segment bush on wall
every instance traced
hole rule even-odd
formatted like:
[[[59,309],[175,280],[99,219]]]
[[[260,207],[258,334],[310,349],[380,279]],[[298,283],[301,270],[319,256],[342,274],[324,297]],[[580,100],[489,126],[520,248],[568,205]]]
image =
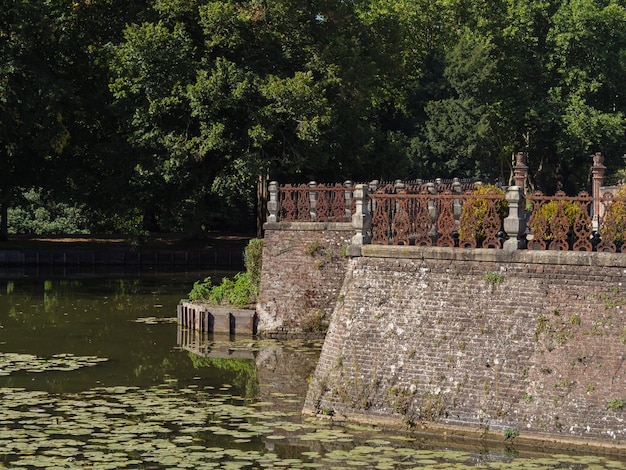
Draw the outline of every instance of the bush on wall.
[[[459,239],[470,239],[479,240],[484,238],[485,234],[483,226],[485,217],[489,206],[488,199],[484,197],[473,197],[465,201],[462,208],[459,230]],[[489,196],[493,195],[502,196],[501,199],[496,200],[495,205],[496,211],[500,218],[500,224],[508,214],[508,203],[504,197],[504,190],[494,185],[489,184],[482,185],[475,189],[472,194],[474,196]]]
[[[621,185],[616,191],[614,196],[615,198],[613,202],[609,205],[602,219],[602,224],[600,231],[603,239],[608,238],[612,239],[606,241],[613,241],[622,242],[626,241],[626,185]]]
[[[214,285],[210,277],[205,278],[203,281],[196,281],[192,289],[188,295],[188,300],[208,303],[212,305],[229,305],[239,307],[244,307],[249,306],[255,303],[257,299],[261,273],[262,261],[263,239],[252,239],[245,248],[244,257],[244,263],[246,268],[246,272],[236,274],[233,279],[223,278],[219,285]]]

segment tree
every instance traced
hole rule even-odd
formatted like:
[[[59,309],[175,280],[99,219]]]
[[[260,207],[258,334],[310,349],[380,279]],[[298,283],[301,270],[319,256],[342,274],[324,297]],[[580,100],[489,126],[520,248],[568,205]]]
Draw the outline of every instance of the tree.
[[[493,167],[504,150],[500,137],[502,121],[499,117],[502,113],[501,104],[491,98],[497,83],[497,63],[492,56],[493,45],[487,38],[476,37],[469,29],[457,44],[449,53],[447,58],[448,64],[443,74],[451,88],[451,96],[441,100],[431,100],[424,106],[428,118],[424,126],[423,143],[414,142],[414,148],[421,149],[422,156],[419,163],[423,172],[440,176],[484,177],[493,175]]]
[[[124,170],[127,166],[120,163],[131,149],[119,135],[107,86],[107,71],[102,53],[104,45],[120,38],[123,25],[136,17],[146,6],[142,1],[129,3],[118,0],[92,0],[88,2],[67,2],[63,0],[52,0],[44,2],[9,1],[4,3],[0,14],[0,153],[3,176],[0,186],[0,199],[4,209],[13,204],[18,194],[28,190],[41,188],[57,200],[74,204],[89,203],[96,218],[102,218],[99,209],[115,207],[129,193]],[[1,231],[6,238],[6,224]]]
[[[2,219],[0,226],[0,238],[7,239],[7,211],[20,187],[35,185],[45,177],[48,170],[67,145],[69,137],[63,112],[63,103],[67,96],[68,87],[56,77],[55,64],[50,61],[55,40],[54,28],[50,21],[48,3],[9,1],[0,10],[0,172],[3,176],[0,180],[0,211]]]
[[[626,142],[626,97],[623,92],[623,84],[626,79],[626,6],[623,1],[606,0],[602,1],[579,0],[574,2],[564,2],[553,17],[553,24],[547,38],[551,50],[549,66],[557,78],[551,85],[549,92],[550,100],[558,107],[562,125],[562,132],[557,141],[560,163],[580,180],[589,177],[588,173],[581,173],[575,169],[588,167],[593,153],[601,150],[605,155],[607,165],[613,170],[623,164],[622,159]]]
[[[443,97],[425,102],[426,118],[417,128],[412,147],[417,168],[424,170],[435,168],[452,176],[497,176],[505,180],[510,176],[510,156],[521,149],[528,153],[532,179],[544,190],[584,188],[588,180],[589,155],[600,148],[610,155],[607,161],[615,163],[624,144],[623,107],[618,84],[623,80],[624,8],[619,1],[592,1],[563,2],[548,0],[522,2],[458,0],[449,2],[453,12],[450,17],[459,37],[442,44],[445,84]]]
[[[137,167],[154,189],[161,187],[194,204],[186,210],[194,210],[199,222],[211,226],[210,213],[199,214],[197,208],[201,200],[212,200],[213,209],[228,194],[250,199],[250,193],[236,190],[238,186],[251,187],[256,175],[270,175],[293,179],[329,179],[371,177],[373,171],[386,172],[391,162],[379,159],[380,151],[391,148],[377,115],[390,91],[384,80],[383,55],[372,46],[374,37],[370,28],[360,20],[351,3],[331,1],[303,5],[300,1],[278,0],[265,2],[231,1],[154,3],[160,20],[132,25],[125,30],[125,42],[115,49],[111,69],[114,75],[111,87],[119,104],[127,110],[127,123],[133,142],[145,157]]]

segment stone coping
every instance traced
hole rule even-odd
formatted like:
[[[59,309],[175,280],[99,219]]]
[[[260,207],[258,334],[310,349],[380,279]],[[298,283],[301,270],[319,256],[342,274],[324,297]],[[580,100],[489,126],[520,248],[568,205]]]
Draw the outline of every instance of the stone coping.
[[[587,266],[592,267],[611,267],[626,268],[626,254],[598,252],[583,252],[543,250],[520,250],[509,252],[499,249],[472,249],[437,247],[397,246],[379,245],[362,245],[360,249],[360,255],[364,257],[442,260],[530,264]]]
[[[354,228],[351,222],[280,222],[272,223],[266,222],[263,226],[264,230],[291,231],[324,231],[328,230],[339,231],[348,231],[353,232]]]

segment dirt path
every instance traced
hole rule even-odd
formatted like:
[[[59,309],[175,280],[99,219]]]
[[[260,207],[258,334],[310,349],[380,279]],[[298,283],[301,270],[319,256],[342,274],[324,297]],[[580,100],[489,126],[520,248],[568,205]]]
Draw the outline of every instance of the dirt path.
[[[250,235],[232,234],[216,234],[200,239],[191,239],[181,235],[157,235],[147,240],[139,242],[129,237],[109,235],[50,236],[35,236],[31,237],[21,236],[10,237],[8,241],[0,242],[0,250],[51,249],[61,249],[76,248],[102,250],[117,248],[137,248],[167,250],[199,250],[219,248],[244,248],[250,239]]]

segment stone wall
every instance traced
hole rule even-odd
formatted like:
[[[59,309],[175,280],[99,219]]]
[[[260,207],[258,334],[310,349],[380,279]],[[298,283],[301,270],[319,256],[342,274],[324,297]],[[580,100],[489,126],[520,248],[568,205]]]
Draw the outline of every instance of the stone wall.
[[[541,439],[579,446],[587,444],[626,448],[626,276],[625,254],[522,251],[506,253],[501,250],[469,250],[368,245],[362,247],[362,256],[350,260],[341,292],[328,293],[338,298],[322,353],[308,393],[305,413],[396,425],[471,434],[487,439]],[[293,263],[306,258],[300,252]],[[294,268],[283,274],[293,277]]]
[[[268,336],[298,335],[302,333],[313,334],[322,334],[326,331],[342,285],[348,262],[345,252],[350,239],[355,233],[350,223],[283,222],[264,225],[265,231],[263,255],[263,269],[259,297],[256,308],[258,319],[258,334]]]

